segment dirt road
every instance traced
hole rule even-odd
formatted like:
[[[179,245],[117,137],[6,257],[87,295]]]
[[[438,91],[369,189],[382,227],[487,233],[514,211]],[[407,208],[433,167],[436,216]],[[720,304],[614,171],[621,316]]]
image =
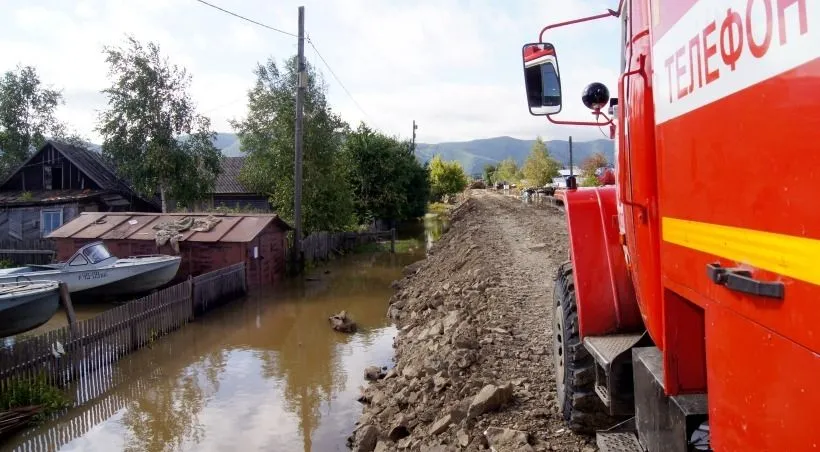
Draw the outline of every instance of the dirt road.
[[[355,434],[354,450],[440,450],[480,450],[492,447],[500,451],[528,450],[594,452],[591,439],[574,435],[566,429],[558,414],[553,377],[553,358],[551,334],[553,276],[558,265],[567,258],[567,242],[564,215],[555,209],[524,204],[520,200],[477,189],[452,214],[452,225],[425,260],[406,268],[404,279],[393,284],[397,290],[391,301],[389,312],[401,330],[395,340],[396,367],[364,389],[361,402],[367,404]]]

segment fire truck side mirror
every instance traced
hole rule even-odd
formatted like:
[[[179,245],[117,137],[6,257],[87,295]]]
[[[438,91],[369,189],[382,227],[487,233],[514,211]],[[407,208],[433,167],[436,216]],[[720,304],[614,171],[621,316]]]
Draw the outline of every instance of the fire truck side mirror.
[[[523,46],[522,55],[526,92],[529,110],[532,115],[542,116],[560,113],[562,104],[561,86],[556,53],[553,45],[549,43],[530,43]]]

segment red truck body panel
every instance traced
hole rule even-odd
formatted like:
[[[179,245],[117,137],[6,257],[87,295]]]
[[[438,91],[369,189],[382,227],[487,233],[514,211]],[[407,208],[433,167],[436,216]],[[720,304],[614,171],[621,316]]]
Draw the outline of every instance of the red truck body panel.
[[[571,237],[582,335],[621,331],[630,305],[637,305],[648,332],[663,353],[665,389],[668,395],[708,392],[711,444],[714,451],[820,451],[820,434],[813,413],[820,405],[820,211],[817,200],[820,178],[820,0],[626,0],[623,12],[626,16],[624,74],[644,66],[643,73],[623,77],[619,88],[617,190],[569,191],[564,194]],[[756,281],[784,284],[782,300],[730,289],[709,278],[707,264],[741,269]],[[616,193],[620,224],[616,230],[607,218],[612,211],[608,198]],[[635,298],[611,287],[625,278],[631,280]],[[626,243],[623,264],[616,256],[613,238]]]
[[[708,389],[712,448],[717,451],[817,450],[820,446],[820,433],[810,420],[820,403],[820,390],[815,383],[820,376],[820,265],[816,264],[820,246],[820,214],[814,201],[820,181],[818,146],[820,130],[820,2],[809,0],[745,1],[736,0],[690,1],[652,3],[657,20],[651,28],[652,56],[656,66],[654,94],[659,216],[662,224],[660,245],[664,319],[664,367],[668,394]],[[715,283],[706,275],[707,264],[747,270],[756,281],[784,283],[784,299],[774,299],[732,290]]]

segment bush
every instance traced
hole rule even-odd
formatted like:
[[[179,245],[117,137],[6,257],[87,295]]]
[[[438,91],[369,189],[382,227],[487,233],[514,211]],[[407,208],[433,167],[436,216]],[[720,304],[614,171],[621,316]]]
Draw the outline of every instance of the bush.
[[[468,179],[460,163],[456,161],[448,162],[443,160],[440,155],[436,155],[431,161],[429,166],[430,172],[429,178],[432,198],[438,200],[444,199],[445,196],[458,194],[464,190],[468,184]]]
[[[47,383],[45,377],[41,376],[34,379],[24,380],[13,380],[0,395],[0,411],[29,406],[42,406],[44,410],[35,417],[35,421],[43,420],[49,415],[55,412],[68,408],[70,405],[69,400],[63,392],[57,388]]]

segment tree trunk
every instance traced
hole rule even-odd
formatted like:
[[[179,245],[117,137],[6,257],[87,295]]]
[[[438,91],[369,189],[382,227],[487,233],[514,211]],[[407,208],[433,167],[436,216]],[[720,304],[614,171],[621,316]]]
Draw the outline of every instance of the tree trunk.
[[[160,188],[161,202],[161,207],[162,213],[167,213],[167,202],[166,198],[165,189],[161,184]]]

